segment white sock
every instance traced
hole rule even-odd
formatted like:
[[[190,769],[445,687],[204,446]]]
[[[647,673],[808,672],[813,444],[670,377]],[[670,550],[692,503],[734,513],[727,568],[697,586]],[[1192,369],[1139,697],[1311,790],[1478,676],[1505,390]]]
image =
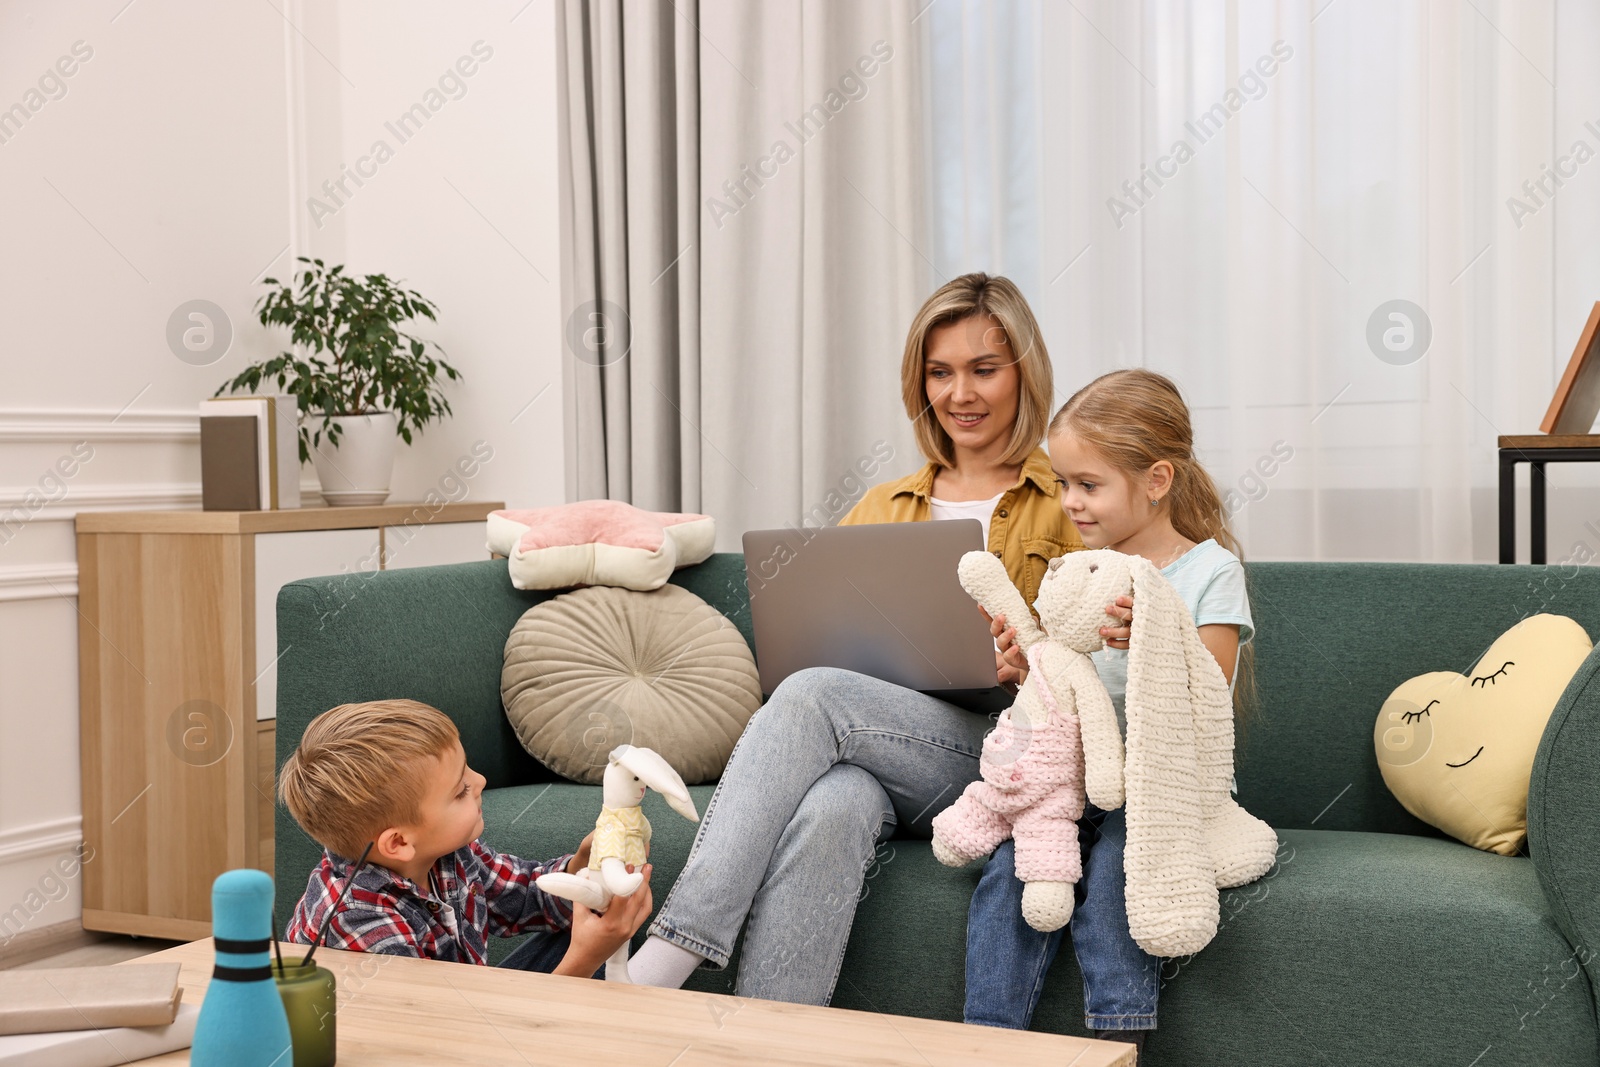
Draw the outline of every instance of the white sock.
[[[657,936],[650,936],[645,943],[629,960],[629,974],[634,984],[668,988],[680,988],[693,972],[705,960],[702,956]]]

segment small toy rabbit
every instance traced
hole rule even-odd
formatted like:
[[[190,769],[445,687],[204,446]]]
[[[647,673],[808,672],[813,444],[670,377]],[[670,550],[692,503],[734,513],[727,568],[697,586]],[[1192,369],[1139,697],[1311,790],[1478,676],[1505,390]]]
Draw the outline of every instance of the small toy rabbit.
[[[695,823],[699,816],[684,782],[662,756],[650,749],[621,744],[610,752],[602,783],[602,809],[596,824],[589,865],[574,876],[560,871],[540,876],[535,883],[543,891],[603,912],[615,896],[631,896],[643,882],[641,869],[648,855],[651,827],[640,806],[648,787],[656,789],[672,809]],[[606,963],[606,977],[608,981],[630,982],[627,967],[629,947],[626,941]],[[631,863],[636,869],[631,874],[626,869]]]
[[[1126,896],[1131,935],[1146,952],[1163,958],[1197,953],[1215,935],[1220,915],[1218,889],[1241,885],[1265,874],[1275,858],[1278,840],[1271,828],[1239,807],[1228,791],[1233,769],[1233,713],[1229,688],[1177,593],[1149,560],[1109,550],[1074,552],[1052,560],[1035,602],[1040,614],[1037,625],[998,559],[984,552],[966,553],[958,566],[962,586],[992,615],[1005,614],[1030,662],[1029,678],[990,739],[1007,729],[1018,736],[985,746],[980,766],[984,777],[934,820],[934,853],[943,864],[962,865],[992,849],[1009,831],[1017,842],[1017,874],[1025,883],[1022,913],[1031,926],[1048,933],[1069,921],[1080,864],[1075,819],[1082,811],[1082,795],[1105,811],[1127,804]],[[1103,647],[1104,606],[1130,591],[1136,597],[1126,690],[1127,752],[1111,701],[1088,654]],[[1057,750],[1076,734],[1081,744],[1081,774],[1075,780]],[[1046,745],[1037,760],[1019,745]]]

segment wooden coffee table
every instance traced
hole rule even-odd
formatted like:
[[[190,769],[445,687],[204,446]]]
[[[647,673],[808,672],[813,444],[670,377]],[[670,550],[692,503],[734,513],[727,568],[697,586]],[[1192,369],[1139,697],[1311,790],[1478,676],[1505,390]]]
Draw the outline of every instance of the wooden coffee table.
[[[334,971],[338,986],[338,1063],[343,1067],[461,1062],[512,1067],[554,1063],[611,1063],[658,1067],[767,1064],[892,1065],[931,1067],[984,1064],[1008,1067],[1029,1063],[1071,1064],[1075,1067],[1134,1067],[1136,1050],[1131,1044],[676,990],[668,990],[451,963],[320,949],[316,959]],[[211,941],[203,940],[143,957],[138,962],[180,962],[185,1003],[201,1002],[215,958]],[[188,1050],[140,1061],[149,1065],[189,1063]]]

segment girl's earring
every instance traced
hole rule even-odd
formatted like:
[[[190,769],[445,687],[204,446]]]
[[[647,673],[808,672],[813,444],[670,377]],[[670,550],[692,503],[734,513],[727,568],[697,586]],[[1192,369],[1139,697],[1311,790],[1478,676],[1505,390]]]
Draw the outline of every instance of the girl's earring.
[[[1149,500],[1150,506],[1158,506],[1159,500],[1155,499]]]

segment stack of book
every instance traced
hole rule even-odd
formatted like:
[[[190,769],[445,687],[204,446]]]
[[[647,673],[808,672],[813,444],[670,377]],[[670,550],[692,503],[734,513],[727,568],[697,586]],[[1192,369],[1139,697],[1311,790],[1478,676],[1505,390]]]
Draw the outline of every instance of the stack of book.
[[[254,395],[206,400],[200,403],[203,510],[235,511],[300,507],[300,464],[298,446],[298,412],[295,397],[283,395]]]
[[[191,1046],[200,1008],[180,1003],[179,964],[129,964],[114,966],[0,971],[0,1067],[112,1067]]]

